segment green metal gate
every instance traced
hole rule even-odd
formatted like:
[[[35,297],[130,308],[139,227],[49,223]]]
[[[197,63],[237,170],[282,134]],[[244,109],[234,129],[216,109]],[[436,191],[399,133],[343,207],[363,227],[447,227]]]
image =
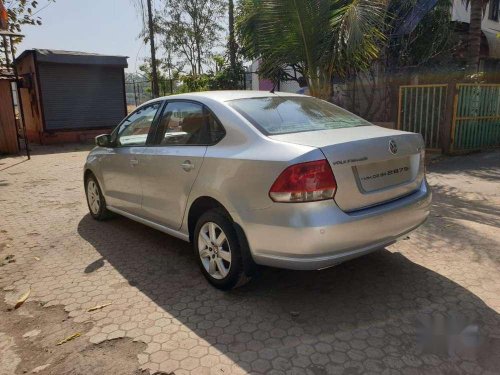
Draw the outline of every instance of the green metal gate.
[[[441,150],[440,139],[440,129],[442,125],[446,103],[447,84],[431,84],[427,85],[406,85],[400,86],[399,97],[398,122],[398,129],[408,131],[421,133],[428,149],[437,149]]]
[[[475,150],[490,147],[500,146],[500,84],[457,84],[456,93],[454,100],[454,108],[451,132],[451,143],[452,151],[464,151]]]

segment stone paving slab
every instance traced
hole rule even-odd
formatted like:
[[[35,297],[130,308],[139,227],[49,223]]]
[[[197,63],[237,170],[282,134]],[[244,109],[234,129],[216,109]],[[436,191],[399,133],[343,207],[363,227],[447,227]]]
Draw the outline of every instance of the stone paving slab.
[[[319,272],[300,272],[266,268],[250,284],[228,293],[215,290],[206,282],[197,268],[189,244],[124,218],[117,217],[105,222],[95,222],[86,211],[81,171],[87,152],[70,148],[45,147],[36,149],[32,161],[22,162],[21,158],[0,158],[0,261],[9,254],[15,255],[15,262],[0,267],[0,288],[7,303],[13,304],[21,291],[31,288],[30,300],[49,306],[62,305],[76,323],[93,322],[93,327],[83,338],[95,344],[122,336],[146,343],[146,349],[138,355],[137,366],[145,370],[180,374],[359,374],[363,373],[406,374],[490,374],[500,372],[500,151],[444,159],[428,167],[434,195],[432,215],[425,225],[404,240],[376,253]],[[111,304],[91,312],[87,310],[102,304]]]

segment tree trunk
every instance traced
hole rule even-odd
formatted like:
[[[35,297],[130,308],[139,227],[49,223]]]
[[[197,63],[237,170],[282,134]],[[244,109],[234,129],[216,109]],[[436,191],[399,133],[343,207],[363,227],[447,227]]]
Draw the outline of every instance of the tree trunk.
[[[193,14],[193,25],[194,35],[196,59],[197,71],[194,75],[201,75],[202,71],[202,66],[201,45],[200,47],[202,37],[201,33],[199,29],[199,23],[198,19],[197,14]]]
[[[305,74],[308,84],[310,95],[327,101],[332,101],[333,89],[331,81],[331,77],[328,71],[320,71],[319,74],[314,74],[314,72],[320,70],[316,67],[312,68],[314,69],[309,69]]]
[[[468,70],[471,72],[476,72],[478,68],[480,52],[481,38],[481,26],[483,14],[483,0],[470,0],[470,19],[468,41],[468,56],[467,60]]]
[[[198,74],[201,74],[202,72],[202,65],[201,50],[200,45],[201,44],[197,43],[197,51],[198,69]]]
[[[236,47],[234,29],[234,4],[233,0],[229,0],[228,9],[229,36],[229,51],[230,65],[233,72],[236,70]]]
[[[151,50],[151,56],[152,78],[152,93],[154,98],[159,97],[158,75],[157,70],[157,63],[155,53],[154,33],[153,20],[151,2],[151,0],[147,0],[148,18],[148,22],[149,34]]]

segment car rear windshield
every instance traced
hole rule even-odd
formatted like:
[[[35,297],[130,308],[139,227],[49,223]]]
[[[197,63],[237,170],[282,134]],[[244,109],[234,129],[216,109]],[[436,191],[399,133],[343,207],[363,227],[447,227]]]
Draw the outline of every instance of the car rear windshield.
[[[294,97],[296,96],[282,97],[274,96],[232,100],[227,103],[242,115],[263,133],[266,135],[275,135],[311,131],[345,128],[371,125],[369,122],[337,106],[325,101],[316,98],[308,97]]]

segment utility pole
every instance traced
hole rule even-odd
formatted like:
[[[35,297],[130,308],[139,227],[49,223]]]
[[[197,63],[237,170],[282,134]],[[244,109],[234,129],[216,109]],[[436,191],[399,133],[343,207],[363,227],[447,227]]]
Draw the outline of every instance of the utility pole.
[[[230,65],[233,72],[236,70],[236,46],[234,30],[234,2],[233,0],[229,0],[228,6],[228,10],[229,36],[229,51]]]
[[[154,31],[153,20],[151,0],[147,0],[148,16],[148,21],[149,35],[151,50],[151,55],[152,77],[152,92],[154,98],[159,97],[158,75],[157,68],[157,63],[155,54]]]

